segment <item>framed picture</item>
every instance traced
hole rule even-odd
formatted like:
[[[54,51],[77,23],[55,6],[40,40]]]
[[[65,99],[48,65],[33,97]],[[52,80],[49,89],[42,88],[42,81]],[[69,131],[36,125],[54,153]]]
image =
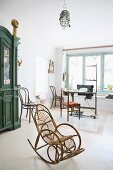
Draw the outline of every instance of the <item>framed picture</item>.
[[[48,74],[49,73],[54,73],[54,63],[51,59],[49,62]]]

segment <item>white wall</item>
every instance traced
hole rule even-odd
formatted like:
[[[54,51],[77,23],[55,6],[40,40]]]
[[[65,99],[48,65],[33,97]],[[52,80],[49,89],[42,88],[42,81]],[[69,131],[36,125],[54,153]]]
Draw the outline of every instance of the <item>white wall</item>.
[[[20,24],[18,30],[18,35],[21,39],[21,44],[19,47],[19,55],[23,60],[22,66],[19,70],[19,84],[23,85],[29,88],[31,92],[32,96],[35,95],[35,67],[36,63],[35,62],[37,57],[43,57],[49,64],[49,60],[51,59],[56,62],[56,69],[60,69],[62,59],[61,60],[57,58],[59,56],[58,51],[56,54],[56,49],[64,47],[76,47],[96,45],[104,45],[113,44],[113,9],[112,11],[113,4],[113,0],[84,0],[86,1],[80,0],[67,0],[66,3],[70,12],[71,18],[71,27],[64,30],[61,27],[59,23],[59,16],[62,9],[63,4],[63,0],[18,0],[20,1],[12,0],[0,0],[0,25],[5,26],[12,32],[12,28],[10,24],[11,19],[16,18]],[[61,73],[60,75],[61,70],[56,70],[56,74],[55,72],[51,79],[49,75],[49,83],[54,84],[56,83],[57,89],[60,84],[59,79],[60,81]],[[57,80],[55,83],[55,74],[57,75]],[[49,93],[49,91],[46,92]]]

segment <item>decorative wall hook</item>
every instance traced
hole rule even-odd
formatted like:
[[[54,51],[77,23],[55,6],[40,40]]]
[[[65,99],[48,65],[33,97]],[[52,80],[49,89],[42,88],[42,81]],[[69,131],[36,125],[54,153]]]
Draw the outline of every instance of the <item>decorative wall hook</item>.
[[[22,59],[18,58],[17,61],[17,65],[18,67],[21,66],[22,62]]]

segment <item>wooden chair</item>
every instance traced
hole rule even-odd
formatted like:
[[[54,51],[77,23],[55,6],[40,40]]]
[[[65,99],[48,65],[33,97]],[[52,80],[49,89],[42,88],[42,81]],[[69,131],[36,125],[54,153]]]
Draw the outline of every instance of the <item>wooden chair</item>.
[[[69,121],[69,116],[73,114],[72,113],[76,112],[74,113],[78,113],[79,119],[80,119],[81,114],[80,109],[80,103],[76,102],[72,100],[72,96],[70,91],[65,91],[61,90],[61,101],[60,106],[61,116],[62,118],[62,111],[63,109],[67,109],[67,121]]]
[[[56,92],[56,88],[54,86],[50,86],[50,88],[52,95],[52,101],[50,109],[51,108],[56,106],[56,102],[59,101],[60,103],[61,97],[62,96],[58,96]]]
[[[33,115],[32,115],[34,108],[35,110],[38,103],[36,102],[34,102],[30,100],[29,91],[27,88],[19,86],[19,95],[21,106],[20,120],[21,122],[22,112],[23,114],[23,109],[27,110],[26,115],[26,119],[28,115],[29,112],[29,122],[30,124],[31,115],[33,118]]]
[[[81,138],[79,133],[72,125],[65,123],[61,123],[63,124],[56,125],[55,121],[52,116],[50,112],[47,107],[41,104],[40,103],[37,107],[36,112],[34,115],[33,119],[38,133],[34,144],[33,145],[29,139],[28,140],[28,141],[33,149],[41,159],[45,161],[47,163],[53,164],[57,164],[61,161],[68,159],[77,155],[84,151],[84,148],[81,148]]]

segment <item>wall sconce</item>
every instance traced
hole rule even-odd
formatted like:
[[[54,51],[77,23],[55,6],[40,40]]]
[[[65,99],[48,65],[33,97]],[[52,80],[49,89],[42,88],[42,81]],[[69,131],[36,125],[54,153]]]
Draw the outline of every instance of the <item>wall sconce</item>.
[[[49,62],[49,66],[48,73],[54,73],[54,63],[51,59]]]
[[[18,58],[17,61],[17,65],[18,67],[21,66],[22,62],[22,59]]]

